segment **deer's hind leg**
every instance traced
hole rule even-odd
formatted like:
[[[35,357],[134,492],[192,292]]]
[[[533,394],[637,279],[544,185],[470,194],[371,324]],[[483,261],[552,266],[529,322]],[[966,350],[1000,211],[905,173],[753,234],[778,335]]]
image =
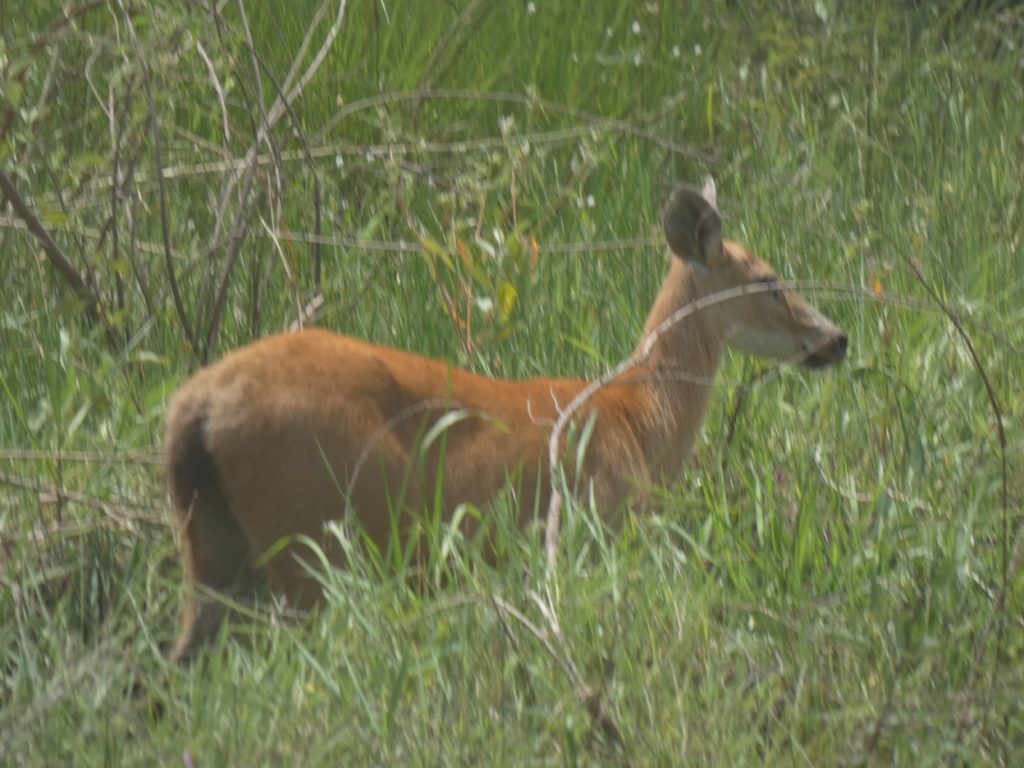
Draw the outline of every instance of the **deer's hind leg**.
[[[254,595],[261,579],[252,566],[252,554],[244,533],[233,516],[219,489],[206,489],[196,493],[182,522],[183,554],[186,593],[179,636],[168,656],[171,661],[184,662],[193,659],[199,649],[215,637],[228,611],[228,605],[233,598],[249,599]]]
[[[251,546],[225,494],[215,460],[207,447],[205,438],[206,416],[202,401],[182,396],[172,406],[167,436],[168,480],[172,505],[181,538],[186,593],[179,637],[167,657],[173,661],[190,661],[200,648],[216,635],[225,617],[228,597],[252,595],[258,581],[252,567]]]

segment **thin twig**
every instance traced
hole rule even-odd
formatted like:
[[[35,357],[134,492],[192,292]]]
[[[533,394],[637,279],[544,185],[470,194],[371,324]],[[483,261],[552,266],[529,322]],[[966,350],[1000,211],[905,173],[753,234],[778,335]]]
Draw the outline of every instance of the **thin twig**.
[[[255,85],[253,98],[258,109],[260,120],[257,127],[257,137],[262,133],[264,143],[272,160],[271,173],[266,178],[267,195],[266,204],[271,220],[270,226],[265,225],[268,233],[272,235],[273,243],[280,253],[280,243],[273,238],[273,233],[280,230],[279,220],[284,194],[280,150],[270,131],[259,131],[258,126],[267,125],[267,116],[264,100],[265,89],[260,71],[264,66],[257,52],[246,12],[244,0],[237,0],[240,18],[244,34],[244,41],[250,57],[252,75]],[[255,262],[250,269],[250,284],[252,288],[250,295],[251,306],[249,314],[254,333],[260,316],[260,303],[259,276],[260,254],[258,250],[254,255]],[[242,199],[241,203],[244,207],[248,200]],[[296,288],[296,301],[298,304],[298,292]],[[290,273],[286,265],[286,274]]]
[[[57,503],[70,502],[80,504],[100,511],[121,527],[134,533],[138,532],[137,523],[171,526],[169,522],[165,523],[158,510],[113,503],[94,497],[57,486],[51,486],[39,482],[0,472],[0,484],[33,491],[42,497]]]
[[[112,83],[108,88],[109,110],[108,109],[112,159],[112,172],[115,182],[111,187],[110,200],[110,214],[109,219],[111,230],[111,244],[113,264],[117,265],[120,258],[121,248],[119,224],[119,181],[121,170],[121,161],[123,118],[123,113],[116,115],[115,108],[114,88]],[[125,313],[125,299],[124,282],[121,269],[114,267],[115,279],[117,308],[121,313]],[[126,317],[124,328],[126,336],[131,335]]]
[[[206,67],[221,109],[222,123],[224,136],[225,146],[229,147],[231,143],[231,135],[230,126],[224,91],[219,79],[215,68],[209,56],[205,50],[201,42],[196,40],[196,50]]]
[[[510,616],[527,629],[537,639],[552,658],[561,668],[572,686],[579,702],[585,707],[593,722],[613,745],[621,748],[624,744],[622,733],[612,716],[604,706],[602,691],[586,683],[569,651],[568,644],[563,635],[550,592],[543,597],[531,590],[529,596],[545,619],[546,629],[542,629],[532,622],[519,610],[496,595],[490,595],[491,603],[499,612]]]
[[[33,128],[41,115],[46,113],[46,108],[54,91],[57,78],[56,74],[58,66],[63,62],[64,48],[64,38],[57,38],[51,56],[49,65],[40,94],[35,107],[35,118],[32,124]],[[22,71],[22,77],[27,69]]]
[[[297,328],[294,330],[301,330],[304,326],[304,320],[305,314],[303,310],[300,292],[297,281],[290,267],[286,256],[274,231],[268,223],[260,216],[260,223],[269,236],[280,261],[288,283],[291,288],[295,305],[297,321]]]
[[[1000,592],[999,611],[1005,611],[1005,600],[1009,579],[1009,496],[1008,483],[1007,442],[1002,411],[996,393],[985,368],[981,361],[971,338],[959,317],[942,299],[924,276],[920,263],[915,259],[910,259],[910,266],[918,280],[953,325],[972,358],[973,364],[983,383],[995,418],[1000,451],[1002,484],[1001,493],[1003,533],[1002,539],[1002,584]]]
[[[486,9],[484,13],[475,19],[473,18],[480,6],[486,0],[471,0],[462,9],[434,46],[430,58],[423,70],[419,84],[418,91],[422,94],[427,94],[436,68],[452,43],[463,28],[469,28],[474,21],[478,26],[496,6],[492,3],[490,8]],[[415,111],[418,112],[422,104],[423,96],[416,102]]]
[[[242,207],[237,216],[229,243],[229,248],[209,323],[206,341],[202,354],[203,362],[208,361],[216,344],[231,273],[238,255],[248,222],[246,207],[259,157],[257,149],[287,110],[286,103],[290,106],[301,94],[304,88],[315,75],[337,35],[344,17],[347,0],[340,0],[337,15],[320,49],[295,86],[290,89],[286,95],[279,94],[265,118],[259,125],[256,138],[246,154],[246,175],[241,196]]]
[[[577,140],[582,137],[591,137],[601,131],[619,130],[613,120],[601,125],[584,125],[512,135],[502,135],[454,141],[398,141],[369,144],[355,144],[343,141],[327,144],[312,144],[308,152],[313,158],[334,161],[341,155],[372,160],[421,155],[447,155],[456,156],[474,152],[488,152],[507,148],[518,144],[536,147],[562,144]],[[228,171],[243,172],[249,161],[247,157],[185,164],[165,168],[163,177],[168,180],[206,175],[222,174]],[[303,149],[281,152],[280,160],[285,162],[304,161],[307,156]],[[260,166],[271,165],[276,159],[260,154],[257,161]],[[111,179],[99,177],[92,186],[102,186],[110,183]]]
[[[155,447],[149,450],[127,451],[56,451],[29,449],[0,449],[0,460],[13,461],[59,461],[111,463],[162,464],[161,450]]]
[[[266,143],[273,167],[278,168],[279,158],[269,138],[271,128],[262,100],[263,89],[259,69],[254,60],[253,71],[256,80],[255,101],[260,118],[255,127],[255,139],[245,155],[245,165],[240,167],[245,176],[239,198],[239,210],[235,218],[228,241],[228,248],[208,322],[205,341],[199,360],[204,364],[208,362],[216,344],[231,275],[241,247],[250,217],[248,206],[251,192],[255,177],[257,150],[261,144]],[[239,176],[234,174],[226,180],[217,211],[211,245],[207,252],[207,257],[211,256],[216,250],[231,194],[237,183]],[[254,49],[243,2],[239,0],[238,4],[243,26],[247,36],[249,52],[253,53]],[[201,318],[213,272],[208,272],[204,280],[197,318]]]
[[[985,387],[990,406],[995,417],[1001,464],[1002,548],[1002,578],[997,598],[995,615],[987,622],[983,638],[977,645],[972,675],[980,663],[982,655],[989,644],[986,640],[992,630],[994,620],[996,627],[996,645],[990,673],[990,683],[994,683],[997,669],[1004,648],[1006,623],[1009,616],[1006,607],[1006,600],[1011,578],[1011,568],[1019,564],[1019,559],[1015,556],[1011,567],[1009,544],[1010,533],[1007,445],[1001,406],[987,372],[965,327],[957,314],[950,309],[924,275],[918,259],[909,258],[909,264],[917,279],[953,325],[968,351],[974,366]],[[992,708],[992,695],[986,701],[983,718],[987,720]],[[995,687],[990,684],[989,691]]]
[[[137,230],[137,219],[135,215],[135,207],[138,202],[136,196],[127,196],[129,203],[124,209],[128,227],[129,253],[132,270],[146,306],[147,312],[151,315],[155,314],[154,305],[148,271],[145,265],[139,257],[139,252],[152,244],[139,242]],[[125,190],[132,184],[137,161],[141,155],[141,145],[138,150],[133,156],[124,174],[124,184]],[[130,99],[131,93],[131,83],[126,93],[126,100]],[[130,111],[130,101],[126,106],[126,112]]]
[[[136,33],[131,17],[122,0],[116,0],[122,12],[141,66],[144,83],[146,89],[154,154],[155,173],[158,185],[162,239],[168,279],[177,315],[194,354],[199,353],[198,338],[188,317],[177,281],[172,254],[169,225],[169,211],[166,188],[163,172],[159,123],[156,104],[148,62]]]
[[[63,276],[79,298],[85,302],[90,320],[95,321],[98,315],[98,298],[88,286],[82,276],[56,243],[31,208],[18,192],[13,182],[1,168],[0,170],[0,190],[8,200],[15,212],[21,219],[30,232],[38,239],[52,264]]]
[[[292,63],[285,77],[282,92],[291,88],[300,67],[312,42],[315,30],[319,27],[326,14],[330,0],[322,0],[308,26],[299,48],[293,57]]]
[[[421,243],[405,240],[375,240],[329,235],[323,235],[285,230],[277,233],[277,237],[283,241],[306,243],[318,243],[344,249],[397,253],[420,253],[423,249]],[[632,238],[628,239],[588,242],[554,243],[538,246],[537,253],[542,254],[579,254],[612,251],[635,250],[647,249],[661,242],[650,238]]]
[[[322,261],[320,237],[322,233],[322,196],[319,175],[316,165],[312,156],[310,146],[305,132],[289,101],[285,100],[283,103],[292,124],[293,129],[300,140],[308,162],[309,168],[313,176],[314,208],[314,240],[310,243],[313,257],[314,269],[314,282],[315,290],[319,294],[322,288]],[[283,89],[263,60],[253,49],[252,54],[277,91],[279,98],[283,97]],[[273,241],[279,249],[279,227],[275,227]]]
[[[735,433],[740,413],[748,395],[754,385],[777,370],[778,365],[767,365],[761,367],[754,375],[750,377],[745,386],[737,387],[732,407],[727,420],[727,427],[721,450],[722,455],[721,464],[722,471],[726,471],[730,454],[730,449]]]
[[[29,55],[35,55],[43,48],[56,33],[61,31],[78,17],[103,4],[103,0],[89,0],[78,5],[69,5],[62,8],[61,16],[51,23],[48,28],[33,41],[29,48]],[[9,101],[5,108],[0,129],[0,145],[7,139],[17,110]],[[22,83],[29,69],[25,67],[16,76],[16,81]],[[47,92],[47,88],[43,88],[44,96]],[[37,114],[41,115],[45,113],[40,110]]]
[[[306,86],[311,81],[318,71],[338,34],[345,16],[347,0],[339,0],[336,16],[320,48],[312,61],[295,86],[288,90],[287,96],[279,96],[273,105],[268,116],[270,125],[274,125],[283,116],[285,109],[285,103],[291,104],[299,97]],[[290,78],[289,77],[286,81],[286,88]]]
[[[711,163],[717,162],[713,156],[661,136],[627,121],[602,116],[542,98],[536,95],[494,91],[478,91],[467,89],[434,89],[393,92],[369,97],[343,105],[333,117],[314,135],[314,141],[319,142],[345,119],[355,113],[380,106],[410,102],[419,103],[425,99],[490,101],[515,104],[532,108],[537,107],[546,112],[561,114],[587,122],[580,129],[580,133],[587,133],[607,127],[649,142],[672,153]]]
[[[249,221],[248,202],[255,176],[256,165],[252,163],[243,183],[241,195],[242,204],[237,216],[230,236],[227,255],[210,317],[206,340],[201,353],[201,362],[207,363],[216,345],[231,274],[239,253]]]

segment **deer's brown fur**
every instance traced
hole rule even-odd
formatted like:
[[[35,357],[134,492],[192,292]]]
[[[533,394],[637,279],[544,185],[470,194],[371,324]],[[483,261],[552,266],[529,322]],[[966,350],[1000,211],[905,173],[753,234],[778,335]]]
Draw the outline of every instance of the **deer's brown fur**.
[[[525,522],[548,503],[547,443],[558,412],[587,384],[584,380],[542,377],[521,381],[498,380],[467,372],[440,361],[321,330],[308,330],[266,338],[233,352],[191,378],[172,399],[167,422],[166,449],[170,495],[181,537],[188,594],[180,637],[170,656],[187,660],[218,629],[223,605],[212,593],[246,590],[263,577],[292,604],[303,608],[316,602],[320,590],[302,563],[297,536],[321,543],[333,561],[343,564],[339,546],[324,535],[324,523],[353,511],[367,537],[384,552],[391,541],[395,521],[401,537],[409,535],[433,503],[443,441],[443,495],[445,515],[464,502],[481,508],[511,481]],[[592,489],[600,509],[612,514],[635,485],[670,480],[690,452],[705,414],[714,378],[726,345],[758,355],[821,366],[844,356],[847,337],[791,290],[775,286],[708,306],[661,333],[647,355],[588,401],[577,422],[597,414],[580,479]],[[670,197],[663,218],[672,264],[644,328],[645,338],[681,307],[722,290],[778,278],[774,271],[740,244],[723,240],[712,186],[700,192],[682,186]],[[443,418],[449,419],[442,439],[421,451],[423,437]],[[465,525],[472,534],[473,516],[466,516]]]

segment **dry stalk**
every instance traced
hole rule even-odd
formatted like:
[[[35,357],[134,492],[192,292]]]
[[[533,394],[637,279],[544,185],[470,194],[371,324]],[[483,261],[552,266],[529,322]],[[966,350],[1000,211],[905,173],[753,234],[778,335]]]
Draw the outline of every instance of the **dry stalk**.
[[[987,722],[992,710],[997,670],[1005,650],[1006,628],[1009,617],[1006,601],[1013,570],[1020,566],[1019,548],[1015,546],[1014,558],[1010,559],[1010,532],[1007,443],[1001,406],[990,379],[972,340],[958,314],[952,310],[926,278],[917,259],[909,258],[909,265],[915,276],[931,298],[953,325],[968,351],[975,369],[982,381],[994,416],[1001,464],[1001,488],[1002,528],[1001,545],[1002,577],[995,604],[995,613],[989,617],[980,641],[977,646],[971,675],[976,679],[983,655],[988,646],[988,639],[995,625],[996,638],[990,673],[988,691],[982,716],[982,723]]]
[[[545,621],[545,629],[540,628],[514,606],[495,595],[490,595],[490,600],[501,619],[507,635],[511,634],[505,623],[505,617],[511,617],[530,632],[562,670],[572,686],[578,700],[587,711],[594,726],[601,731],[611,744],[620,748],[624,746],[622,734],[614,719],[603,704],[603,695],[599,688],[588,685],[569,651],[567,642],[562,634],[556,611],[549,591],[544,597],[531,590],[528,595],[538,608]]]
[[[101,511],[116,524],[122,528],[137,534],[139,524],[169,526],[169,523],[164,522],[164,517],[159,511],[109,502],[102,499],[66,489],[60,486],[52,486],[5,473],[0,473],[0,484],[36,492],[42,501],[60,504],[66,502],[76,503]]]
[[[48,42],[59,32],[72,23],[80,16],[103,4],[102,0],[88,0],[78,5],[70,4],[64,7],[60,16],[50,24],[48,28],[35,39],[29,47],[28,54],[33,55],[39,53]],[[17,110],[12,104],[8,103],[4,109],[0,131],[0,143],[4,142],[7,138],[13,123]],[[29,70],[25,68],[18,73],[14,79],[21,84]],[[44,87],[40,104],[49,92],[49,87]],[[47,79],[47,85],[51,84],[50,78],[48,74]]]
[[[288,112],[292,103],[299,97],[307,84],[315,75],[331,47],[340,29],[346,9],[346,0],[340,0],[336,17],[316,55],[297,83],[284,94],[279,94],[258,127],[255,140],[247,152],[244,163],[245,175],[241,197],[241,208],[236,216],[221,277],[209,322],[206,340],[202,354],[203,363],[208,361],[216,343],[231,273],[236,262],[249,220],[249,215],[246,204],[249,198],[259,157],[258,148],[266,139],[280,118]],[[317,23],[315,18],[312,27]]]
[[[0,189],[26,227],[39,241],[51,263],[61,274],[74,291],[77,296],[85,302],[90,320],[95,321],[98,316],[98,299],[85,280],[54,240],[32,209],[19,193],[13,182],[1,168],[0,171]]]
[[[171,293],[179,320],[195,355],[199,351],[197,334],[188,317],[181,292],[176,278],[171,246],[168,204],[161,149],[159,121],[149,65],[131,19],[131,15],[125,6],[123,0],[117,0],[129,32],[136,55],[141,65],[143,78],[147,96],[153,145],[155,172],[158,186],[162,237],[165,261]]]

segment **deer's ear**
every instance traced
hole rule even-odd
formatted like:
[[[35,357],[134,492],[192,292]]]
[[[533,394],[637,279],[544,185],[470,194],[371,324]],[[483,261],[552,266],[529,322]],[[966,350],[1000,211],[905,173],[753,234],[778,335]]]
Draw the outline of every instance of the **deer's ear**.
[[[716,186],[713,176],[707,175],[704,180],[701,192],[702,197],[714,208],[717,210],[717,193]]]
[[[722,252],[722,223],[713,202],[715,195],[714,184],[711,180],[710,187],[706,182],[704,193],[686,186],[680,186],[672,194],[664,209],[663,224],[668,245],[677,257],[710,267]]]

